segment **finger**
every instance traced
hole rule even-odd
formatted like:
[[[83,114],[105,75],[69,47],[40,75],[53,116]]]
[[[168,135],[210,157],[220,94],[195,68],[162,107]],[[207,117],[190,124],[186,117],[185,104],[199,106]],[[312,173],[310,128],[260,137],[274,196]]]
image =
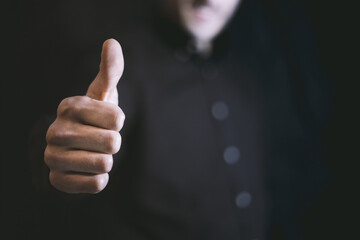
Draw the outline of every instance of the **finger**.
[[[89,173],[96,174],[107,173],[111,170],[113,163],[113,158],[111,154],[106,154],[86,151],[80,150],[68,150],[62,147],[51,145],[47,145],[44,156],[45,162],[50,169],[55,170],[66,172],[70,171],[75,172]]]
[[[74,124],[75,123],[67,124],[66,120],[57,119],[50,127],[47,133],[46,138],[48,145],[52,145],[61,146],[70,149],[75,150],[83,150],[103,153],[110,154],[114,154],[119,151],[121,144],[121,137],[118,131],[107,130],[88,125],[78,124],[80,123]]]
[[[58,115],[59,117],[72,119],[84,124],[91,125],[97,127],[116,131],[120,131],[124,123],[125,116],[122,110],[116,105],[107,102],[95,100],[85,96],[72,97],[64,99],[59,105],[58,110]]]
[[[94,194],[99,192],[104,189],[108,182],[109,176],[107,173],[102,174],[98,174],[90,175],[92,174],[71,173],[67,173],[59,171],[50,171],[49,178],[51,184],[57,189],[64,192],[71,193],[89,193]]]
[[[124,67],[124,63],[122,51],[120,44],[114,39],[109,39],[104,42],[101,55],[101,59],[100,68],[99,72],[94,80],[89,87],[86,95],[94,99],[104,101],[108,101],[117,104],[117,84],[122,75]]]

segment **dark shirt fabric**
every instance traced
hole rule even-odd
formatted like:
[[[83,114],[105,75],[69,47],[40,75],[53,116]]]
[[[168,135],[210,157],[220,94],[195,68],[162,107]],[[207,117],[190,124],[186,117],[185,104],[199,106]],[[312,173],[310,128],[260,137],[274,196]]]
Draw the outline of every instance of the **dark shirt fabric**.
[[[326,164],[326,143],[323,138],[329,130],[332,89],[319,64],[311,36],[304,19],[298,17],[296,9],[283,8],[293,12],[282,19],[281,14],[269,13],[269,7],[260,1],[244,1],[229,27],[216,40],[211,57],[203,57],[193,52],[187,35],[169,22],[158,17],[149,17],[147,23],[119,33],[111,31],[111,36],[119,40],[123,47],[125,63],[124,74],[118,86],[119,94],[119,105],[126,114],[125,126],[121,131],[123,140],[120,152],[114,156],[114,167],[110,174],[110,181],[104,191],[94,196],[68,196],[51,188],[47,179],[47,170],[41,158],[44,146],[44,135],[51,120],[41,120],[32,130],[30,136],[30,161],[38,174],[40,166],[43,172],[35,177],[43,176],[49,189],[36,197],[38,213],[33,233],[37,236],[48,235],[52,238],[81,239],[303,239],[315,239],[319,233],[312,233],[314,222],[308,221],[331,177]],[[67,69],[51,80],[47,79],[49,89],[56,88],[51,82],[71,73],[71,79],[64,80],[70,90],[58,89],[58,96],[49,96],[49,102],[44,108],[55,110],[59,99],[70,96],[75,92],[86,92],[86,77],[96,71],[88,69],[98,64],[99,48],[90,43],[78,50],[76,41],[73,45],[74,51],[83,51],[78,59],[70,59],[64,54],[63,58],[75,63],[77,70]],[[99,39],[108,35],[99,33]]]

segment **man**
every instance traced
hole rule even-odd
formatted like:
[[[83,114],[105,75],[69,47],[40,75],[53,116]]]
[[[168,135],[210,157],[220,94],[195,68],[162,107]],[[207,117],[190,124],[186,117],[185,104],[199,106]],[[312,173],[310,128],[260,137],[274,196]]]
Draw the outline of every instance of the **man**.
[[[105,187],[108,181],[108,173],[112,167],[112,158],[111,154],[115,154],[120,148],[120,137],[118,133],[123,125],[125,117],[118,105],[117,83],[123,73],[124,63],[121,48],[115,40],[109,40],[104,43],[99,74],[90,86],[86,96],[69,98],[62,102],[59,106],[57,119],[50,128],[47,135],[48,146],[45,152],[45,160],[50,169],[50,182],[60,190],[71,193],[97,193]],[[173,8],[171,12],[176,14],[178,19],[182,25],[192,36],[195,50],[205,55],[211,51],[213,39],[219,34],[233,14],[239,2],[238,0],[228,1],[177,1],[167,2],[167,9]],[[85,151],[77,151],[80,149]],[[90,173],[85,175],[82,173]]]
[[[52,186],[64,193],[89,193],[97,195],[66,201],[71,219],[65,232],[75,237],[84,236],[102,239],[117,238],[148,239],[263,239],[272,236],[276,239],[293,239],[305,233],[298,224],[320,192],[327,176],[322,166],[324,157],[321,135],[327,122],[328,99],[326,82],[317,67],[316,59],[311,54],[311,44],[304,35],[304,42],[295,44],[284,29],[277,29],[276,18],[264,10],[266,4],[256,1],[222,0],[162,1],[165,17],[154,17],[154,23],[129,41],[124,40],[123,45],[128,47],[124,58],[119,43],[113,39],[104,41],[99,72],[88,88],[85,96],[68,97],[59,104],[56,119],[47,130],[44,160],[49,170],[49,179]],[[235,28],[225,28],[239,7]],[[124,78],[118,83],[126,63]],[[120,150],[121,149],[114,162],[113,155]],[[121,138],[119,131],[124,127]],[[90,226],[93,233],[87,231]],[[303,47],[308,50],[302,53]]]

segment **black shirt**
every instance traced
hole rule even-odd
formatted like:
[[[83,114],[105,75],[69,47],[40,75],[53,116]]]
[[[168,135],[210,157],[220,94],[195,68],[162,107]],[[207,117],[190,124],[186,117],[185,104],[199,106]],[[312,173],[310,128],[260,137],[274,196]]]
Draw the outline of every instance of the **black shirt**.
[[[66,236],[96,239],[266,239],[301,239],[307,235],[301,222],[309,216],[309,212],[328,180],[329,175],[324,160],[325,144],[322,137],[328,128],[331,89],[318,64],[309,33],[300,21],[297,32],[285,25],[282,29],[273,14],[269,14],[263,4],[256,1],[244,1],[231,25],[215,41],[213,54],[208,59],[198,55],[189,48],[189,38],[184,32],[162,19],[150,17],[146,24],[121,33],[111,32],[121,43],[124,51],[125,71],[119,85],[119,104],[126,114],[125,126],[121,132],[123,140],[121,150],[115,157],[109,183],[104,191],[94,196],[67,197],[53,189],[41,196],[41,212],[46,215],[39,221],[47,227],[45,234],[57,232],[59,238]],[[97,64],[99,54],[96,48],[80,55],[81,61],[77,61],[77,70],[66,70],[85,92],[87,84],[80,78],[87,68]],[[34,130],[37,139],[45,136]],[[67,94],[72,95],[73,89],[69,89]]]

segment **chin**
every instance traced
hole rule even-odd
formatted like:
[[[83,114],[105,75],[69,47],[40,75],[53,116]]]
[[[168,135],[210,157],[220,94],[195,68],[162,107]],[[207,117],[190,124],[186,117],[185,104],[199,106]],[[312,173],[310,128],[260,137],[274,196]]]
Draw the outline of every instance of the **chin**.
[[[221,29],[221,28],[218,27],[213,25],[198,24],[194,24],[186,27],[188,31],[195,39],[203,41],[211,41],[220,33]]]

